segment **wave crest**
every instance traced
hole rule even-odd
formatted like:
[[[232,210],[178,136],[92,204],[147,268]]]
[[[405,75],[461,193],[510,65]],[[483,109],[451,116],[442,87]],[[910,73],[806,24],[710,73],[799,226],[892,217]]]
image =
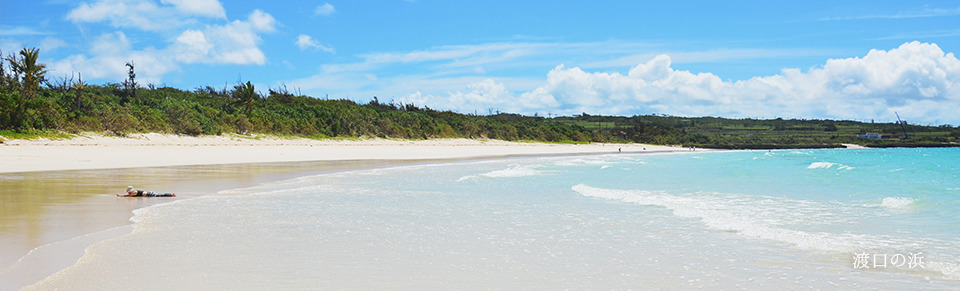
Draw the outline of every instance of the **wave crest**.
[[[461,177],[456,181],[460,182],[468,180],[477,179],[482,177],[493,178],[500,178],[523,177],[538,175],[542,173],[541,169],[542,167],[538,165],[512,165],[506,169],[490,171],[490,172],[480,174]]]
[[[789,225],[805,225],[823,223],[846,223],[854,218],[843,217],[842,213],[856,213],[856,210],[844,205],[826,205],[809,201],[770,197],[753,197],[745,195],[710,193],[703,195],[679,196],[664,192],[640,190],[621,190],[597,188],[578,183],[572,190],[585,196],[652,206],[660,206],[672,210],[674,215],[683,217],[698,218],[709,228],[727,231],[733,231],[748,238],[772,240],[792,244],[800,248],[806,249],[841,252],[852,252],[864,249],[900,249],[917,244],[916,240],[907,240],[886,236],[876,236],[870,237],[860,234],[846,233],[812,232],[790,229]],[[901,203],[906,200],[890,200],[892,204]]]
[[[903,209],[908,207],[916,201],[912,198],[906,197],[886,197],[882,199],[881,206],[890,209]]]
[[[807,169],[828,169],[837,166],[838,169],[845,170],[851,170],[855,168],[850,166],[845,165],[828,162],[814,162],[807,166]]]

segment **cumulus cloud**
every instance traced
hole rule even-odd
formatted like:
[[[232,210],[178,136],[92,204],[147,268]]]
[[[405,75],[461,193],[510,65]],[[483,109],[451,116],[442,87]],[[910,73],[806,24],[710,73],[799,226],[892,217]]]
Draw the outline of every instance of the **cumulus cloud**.
[[[248,17],[246,21],[237,20],[223,25],[215,25],[209,26],[202,30],[187,30],[179,35],[167,51],[175,59],[180,62],[189,64],[194,63],[233,64],[245,65],[254,64],[261,65],[266,62],[266,57],[258,47],[261,40],[258,33],[275,31],[275,21],[273,17],[259,10],[254,10]]]
[[[161,31],[177,35],[167,50],[159,50],[160,53],[174,53],[180,55],[163,57],[185,63],[260,64],[265,64],[266,58],[259,48],[260,34],[274,32],[276,28],[276,21],[271,15],[260,10],[255,10],[249,14],[246,20],[236,20],[222,24],[209,24],[200,29],[188,29],[181,31],[182,27],[199,22],[191,16],[196,16],[225,19],[227,14],[218,0],[161,0],[160,4],[147,0],[101,0],[90,3],[82,3],[68,13],[66,18],[76,23],[85,23],[108,22],[113,28],[124,29],[132,28],[147,31]]]
[[[326,16],[332,15],[335,11],[335,7],[332,5],[328,3],[324,3],[324,4],[318,6],[315,10],[315,15],[319,15]]]
[[[152,1],[142,0],[101,0],[90,3],[85,2],[81,3],[67,14],[66,19],[76,23],[86,23],[109,22],[111,26],[119,28],[133,28],[148,31],[160,31],[183,26],[186,22],[180,16],[178,10],[171,6],[163,7]]]
[[[269,14],[262,11],[256,8],[248,17],[248,23],[252,24],[252,28],[258,31],[267,32],[271,32],[275,31],[276,20]],[[239,21],[235,21],[236,24]]]
[[[210,26],[204,31],[205,36],[214,46],[207,56],[210,57],[203,62],[212,63],[241,64],[240,65],[254,64],[263,65],[266,61],[266,57],[258,47],[261,40],[259,33],[275,31],[276,21],[272,16],[259,10],[254,10],[248,17],[247,21],[236,20],[225,25]]]
[[[308,35],[302,34],[299,35],[295,44],[302,50],[309,48],[313,48],[319,50],[331,53],[333,53],[336,51],[332,48],[321,44]]]
[[[225,14],[218,1],[187,1],[165,0],[161,2],[172,6],[160,8],[148,1],[103,0],[92,4],[82,3],[67,16],[75,21],[84,22],[106,21],[120,30],[104,33],[89,43],[89,49],[86,53],[74,55],[53,62],[50,67],[57,72],[81,72],[90,79],[123,79],[126,75],[125,63],[133,60],[137,65],[138,77],[145,82],[159,82],[165,74],[180,69],[182,65],[200,63],[211,64],[261,65],[266,63],[266,55],[260,50],[261,34],[275,32],[277,23],[273,16],[260,10],[254,10],[243,20],[235,20],[221,24],[191,25],[197,28],[184,29],[175,27],[156,28],[161,22],[142,22],[148,24],[128,26],[113,23],[137,17],[122,13],[132,11],[156,11],[180,15],[195,15],[218,17]],[[170,40],[157,46],[131,43],[124,28],[134,28],[146,31],[160,30],[171,34]],[[51,39],[47,44],[54,48],[64,44]]]
[[[192,30],[187,30],[176,38],[176,43],[171,47],[175,52],[177,60],[184,63],[196,63],[204,61],[210,54],[214,47],[207,39],[205,35],[202,31]]]
[[[113,27],[128,28],[135,28],[150,31],[160,31],[180,27],[192,21],[183,18],[185,16],[197,16],[226,19],[225,11],[219,1],[215,0],[161,0],[159,5],[155,1],[147,0],[99,0],[91,3],[83,2],[67,14],[66,19],[78,23],[109,22]]]
[[[529,113],[550,111],[563,114],[593,113],[606,114],[646,114],[657,113],[693,116],[820,118],[893,120],[895,112],[910,120],[932,123],[960,123],[960,61],[951,53],[945,53],[935,44],[911,42],[890,50],[872,50],[862,57],[829,60],[823,65],[804,71],[797,69],[784,69],[780,74],[733,82],[723,80],[712,73],[696,73],[673,69],[671,56],[660,55],[630,69],[626,75],[615,72],[587,72],[578,67],[557,66],[547,74],[546,81],[532,90],[514,94],[502,85],[490,80],[468,85],[465,91],[455,91],[443,96],[435,96],[418,92],[404,98],[428,104],[444,103],[460,111],[484,110],[494,104],[505,104],[518,112]]]
[[[506,88],[502,83],[498,83],[491,79],[485,79],[485,80],[467,85],[467,92],[456,91],[450,95],[450,103],[456,107],[469,107],[476,108],[499,109],[504,106],[511,107],[510,104],[514,96]],[[509,110],[514,108],[504,108],[502,109]]]
[[[438,96],[417,91],[411,94],[397,98],[398,102],[409,104],[426,105],[432,107],[457,110],[463,112],[481,112],[486,113],[490,111],[511,112],[525,112],[534,108],[544,108],[543,104],[557,105],[549,102],[533,104],[527,100],[522,100],[509,91],[504,83],[489,78],[470,82],[464,89],[453,90],[444,96]],[[433,86],[446,87],[441,82],[433,81]]]

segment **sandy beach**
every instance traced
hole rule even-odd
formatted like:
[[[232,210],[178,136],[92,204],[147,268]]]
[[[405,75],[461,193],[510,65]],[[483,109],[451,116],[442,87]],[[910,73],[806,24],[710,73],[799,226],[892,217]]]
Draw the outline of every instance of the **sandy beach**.
[[[201,137],[153,134],[133,134],[123,137],[84,134],[72,139],[60,140],[7,140],[0,147],[0,173],[16,172],[155,167],[167,166],[284,162],[317,161],[454,159],[525,155],[572,154],[594,154],[624,152],[678,151],[682,148],[633,144],[561,144],[510,142],[490,140],[454,139],[440,139],[412,141],[381,139],[341,140],[314,140],[310,139],[244,136],[205,136]]]
[[[153,205],[222,191],[311,174],[427,161],[536,155],[555,155],[687,151],[683,148],[630,144],[566,144],[522,143],[491,140],[448,139],[413,141],[378,139],[356,140],[319,140],[291,138],[239,136],[213,136],[199,137],[158,134],[134,134],[124,137],[84,134],[72,139],[58,140],[5,140],[0,147],[0,186],[3,190],[0,196],[0,245],[0,290],[18,290],[73,264],[82,256],[86,247],[103,240],[132,232],[129,220],[133,210]],[[112,195],[132,184],[142,189],[180,193],[180,198],[117,198]]]

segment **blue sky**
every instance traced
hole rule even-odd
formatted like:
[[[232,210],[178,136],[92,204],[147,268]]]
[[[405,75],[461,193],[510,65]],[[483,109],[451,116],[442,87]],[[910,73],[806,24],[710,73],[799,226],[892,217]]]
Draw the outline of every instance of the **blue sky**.
[[[5,56],[24,47],[38,47],[53,79],[81,72],[88,83],[121,82],[127,73],[123,63],[133,60],[141,82],[190,90],[200,86],[229,87],[241,80],[253,82],[262,93],[285,84],[289,90],[323,98],[394,101],[471,113],[497,111],[531,114],[659,114],[745,118],[819,118],[893,121],[896,113],[918,124],[960,124],[960,63],[954,54],[960,44],[960,1],[429,1],[323,1],[101,0],[79,1],[35,1],[4,1],[0,10],[0,46]]]

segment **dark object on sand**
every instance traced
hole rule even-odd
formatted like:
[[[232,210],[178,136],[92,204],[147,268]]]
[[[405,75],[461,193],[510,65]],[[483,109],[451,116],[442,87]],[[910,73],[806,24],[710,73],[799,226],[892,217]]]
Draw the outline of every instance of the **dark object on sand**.
[[[133,186],[128,186],[126,190],[126,194],[117,194],[118,197],[177,197],[176,193],[158,193],[151,191],[136,190]]]

